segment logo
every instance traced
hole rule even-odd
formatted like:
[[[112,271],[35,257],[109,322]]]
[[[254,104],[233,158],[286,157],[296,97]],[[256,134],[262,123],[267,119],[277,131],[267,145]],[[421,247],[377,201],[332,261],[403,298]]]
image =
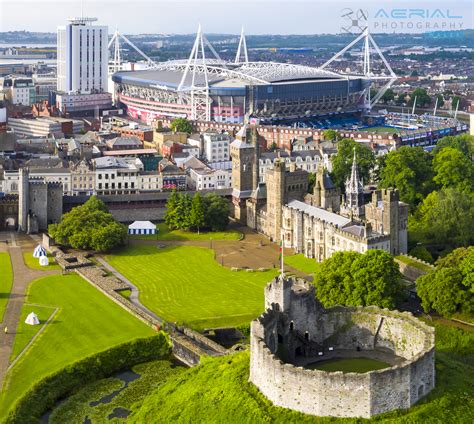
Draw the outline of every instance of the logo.
[[[353,34],[362,32],[367,28],[368,22],[368,10],[358,9],[354,10],[350,8],[346,8],[341,11],[341,18],[343,19],[343,23],[341,27],[341,32]]]

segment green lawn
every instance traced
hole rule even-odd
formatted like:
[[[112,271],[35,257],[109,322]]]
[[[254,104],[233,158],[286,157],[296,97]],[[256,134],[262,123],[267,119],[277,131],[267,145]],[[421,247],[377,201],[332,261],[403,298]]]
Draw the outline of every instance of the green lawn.
[[[13,282],[13,272],[12,268],[9,254],[6,252],[0,252],[0,310],[0,322],[2,322],[3,318],[10,294]]]
[[[130,239],[135,240],[153,240],[176,241],[210,240],[211,238],[214,240],[239,240],[242,235],[238,230],[230,230],[219,232],[200,232],[199,234],[196,232],[191,232],[180,230],[176,230],[170,231],[165,223],[157,223],[157,234],[153,235],[129,235]]]
[[[399,133],[403,130],[398,128],[379,126],[373,126],[375,127],[363,128],[362,131],[372,132],[389,133]]]
[[[160,249],[153,246],[131,246],[121,252],[107,257],[110,264],[134,283],[139,289],[141,302],[148,308],[167,321],[183,323],[198,329],[226,326],[232,326],[248,323],[262,312],[264,307],[264,286],[277,274],[276,270],[261,272],[232,271],[215,261],[213,251],[206,248],[187,246],[176,246]]]
[[[348,358],[342,359],[333,359],[317,362],[306,367],[306,368],[326,371],[331,372],[341,371],[345,373],[355,372],[356,373],[364,373],[369,371],[383,369],[391,366],[384,362],[368,358]]]
[[[35,281],[30,285],[26,302],[59,308],[53,319],[8,374],[0,398],[0,419],[20,396],[35,382],[75,361],[135,338],[150,336],[154,331],[120,307],[76,274],[48,276]],[[18,352],[25,343],[25,337],[21,336],[15,339],[14,351]],[[22,316],[31,309],[31,305],[23,305]],[[21,322],[18,327],[18,331],[22,332],[23,326]]]
[[[307,258],[302,254],[297,254],[290,256],[285,256],[284,260],[285,264],[286,264],[302,272],[309,274],[314,274],[317,270],[320,265],[315,259]]]
[[[34,257],[33,256],[31,252],[24,252],[23,255],[24,261],[26,266],[32,269],[41,270],[60,270],[61,268],[55,261],[53,256],[52,255],[48,253],[47,255],[49,260],[49,265],[47,266],[41,266],[39,263],[39,259]]]
[[[434,269],[434,267],[432,267],[423,263],[419,262],[408,257],[403,255],[400,255],[395,257],[395,259],[400,261],[406,264],[425,272],[428,272]]]
[[[13,361],[21,352],[44,325],[48,319],[54,312],[56,308],[50,307],[25,304],[22,309],[21,318],[16,330],[15,341],[10,360]],[[26,317],[31,312],[35,312],[39,318],[40,324],[38,325],[29,325],[25,323]]]

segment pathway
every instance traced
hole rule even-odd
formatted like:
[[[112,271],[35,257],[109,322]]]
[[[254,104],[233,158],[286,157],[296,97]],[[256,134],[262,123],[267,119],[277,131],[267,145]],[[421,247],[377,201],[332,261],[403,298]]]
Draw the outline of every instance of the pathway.
[[[143,305],[139,299],[139,291],[137,287],[128,279],[124,275],[119,272],[113,267],[102,257],[97,256],[96,258],[109,272],[113,273],[116,277],[124,282],[129,286],[131,290],[131,294],[129,300],[138,308],[143,312],[147,314],[162,323],[162,319]]]
[[[54,274],[61,273],[57,270],[34,270],[27,267],[24,262],[22,247],[29,248],[34,245],[28,237],[23,235],[17,236],[12,231],[12,244],[7,248],[10,255],[13,271],[14,278],[11,292],[3,320],[0,326],[0,389],[3,385],[3,382],[8,368],[15,336],[15,332],[21,316],[21,310],[26,297],[27,288],[30,282],[36,279]],[[8,327],[8,334],[4,334],[4,327]]]

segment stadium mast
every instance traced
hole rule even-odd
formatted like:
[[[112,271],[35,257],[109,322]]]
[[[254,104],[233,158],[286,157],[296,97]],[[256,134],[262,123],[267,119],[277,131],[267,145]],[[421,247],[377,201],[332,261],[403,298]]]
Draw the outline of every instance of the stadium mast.
[[[195,40],[189,57],[186,64],[182,78],[178,87],[178,92],[186,92],[190,94],[191,112],[191,119],[209,121],[211,116],[210,112],[211,100],[209,94],[208,60],[205,54],[205,46],[207,46],[219,63],[226,68],[225,62],[224,62],[205,36],[202,31],[201,25],[199,24]],[[191,85],[186,86],[186,80],[191,72]],[[198,75],[202,75],[202,78],[197,78]]]
[[[124,41],[142,56],[146,61],[150,68],[151,67],[157,66],[156,62],[155,62],[141,50],[124,35],[122,34],[116,29],[113,36],[109,42],[108,49],[110,50],[111,46],[114,45],[114,58],[112,62],[112,67],[111,71],[114,72],[120,71],[122,63],[121,61],[120,44],[120,38]]]
[[[376,104],[392,84],[396,81],[397,77],[393,70],[380,49],[370,34],[368,28],[364,28],[366,29],[355,39],[330,59],[322,65],[319,69],[323,69],[329,65],[350,49],[355,45],[362,40],[364,40],[363,55],[363,72],[364,76],[372,80],[385,80],[388,82],[383,86],[381,87],[373,98],[370,97],[370,86],[366,91],[365,98],[366,108],[370,111],[372,107]],[[372,48],[382,61],[390,75],[374,75],[371,69],[371,63],[370,56],[372,52]]]
[[[240,38],[234,64],[244,63],[246,64],[249,62],[247,48],[245,35],[244,31],[244,27],[242,26]],[[243,53],[244,59],[245,60],[241,61],[241,57]]]

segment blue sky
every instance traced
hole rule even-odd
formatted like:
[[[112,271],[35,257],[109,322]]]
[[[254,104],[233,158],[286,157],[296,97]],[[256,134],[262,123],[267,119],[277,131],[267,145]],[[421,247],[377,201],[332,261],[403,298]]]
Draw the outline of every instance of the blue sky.
[[[78,0],[0,0],[0,31],[19,30],[42,31],[54,32],[57,26],[63,24],[69,16],[77,16],[81,14],[81,3],[85,15],[99,17],[99,23],[108,25],[112,33],[116,26],[124,33],[194,33],[199,21],[206,33],[239,33],[242,24],[247,34],[302,34],[339,33],[348,23],[349,17],[343,18],[343,10],[353,11],[353,16],[357,16],[359,8],[367,12],[372,32],[418,32],[431,29],[437,21],[440,30],[454,25],[455,29],[473,28],[473,0],[444,1],[388,0],[327,1],[317,0],[278,1],[272,0],[218,0],[210,1],[188,0],[178,1],[160,0]],[[374,19],[380,8],[390,16],[394,9],[399,9],[394,18]],[[416,9],[415,17],[403,18],[408,9]],[[417,17],[423,9],[428,16],[437,10],[436,17]],[[411,23],[412,29],[407,30],[406,25]]]

